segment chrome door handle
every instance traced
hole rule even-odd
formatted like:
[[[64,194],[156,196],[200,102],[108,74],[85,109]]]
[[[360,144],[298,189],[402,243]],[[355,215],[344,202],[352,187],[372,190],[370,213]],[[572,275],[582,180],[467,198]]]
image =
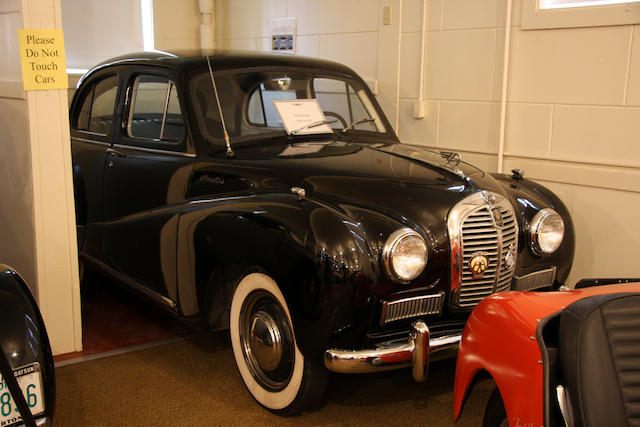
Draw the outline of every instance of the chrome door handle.
[[[111,155],[115,157],[126,157],[126,154],[123,153],[112,148],[107,148],[106,152],[110,155]]]

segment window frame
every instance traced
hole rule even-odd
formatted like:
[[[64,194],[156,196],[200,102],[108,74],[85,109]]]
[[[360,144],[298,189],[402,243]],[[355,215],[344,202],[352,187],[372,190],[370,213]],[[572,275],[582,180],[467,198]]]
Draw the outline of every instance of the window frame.
[[[589,27],[623,25],[631,25],[640,23],[640,2],[603,5],[589,5],[573,7],[545,9],[540,8],[540,0],[523,0],[521,25],[523,30],[544,29]]]
[[[71,128],[76,132],[83,136],[89,137],[94,140],[110,143],[115,131],[116,121],[116,113],[120,99],[120,80],[118,71],[110,71],[92,76],[90,81],[83,85],[86,88],[78,95],[78,102],[74,106],[71,123]],[[96,85],[105,80],[115,77],[116,81],[116,94],[112,114],[112,119],[110,132],[106,134],[79,128],[78,125],[79,117],[86,100],[91,96],[91,107],[89,112],[88,125],[91,121],[91,113],[93,109],[93,105]]]
[[[180,79],[169,70],[149,68],[137,68],[132,70],[124,77],[125,83],[125,94],[121,118],[120,135],[118,144],[133,148],[147,149],[160,151],[173,152],[192,154],[192,150],[188,147],[188,121],[185,112],[185,102],[182,89],[181,91]],[[131,121],[135,99],[135,89],[137,84],[138,78],[146,75],[147,76],[166,78],[176,89],[184,127],[184,133],[181,139],[169,139],[149,138],[130,135]],[[169,108],[166,103],[169,99],[165,99],[165,108]],[[167,87],[170,91],[171,84]],[[163,116],[163,120],[167,117]]]

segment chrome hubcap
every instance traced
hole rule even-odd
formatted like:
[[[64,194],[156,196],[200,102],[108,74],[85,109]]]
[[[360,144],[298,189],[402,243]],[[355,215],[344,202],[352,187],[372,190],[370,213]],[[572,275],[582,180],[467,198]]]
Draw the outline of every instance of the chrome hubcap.
[[[272,371],[278,367],[282,356],[282,350],[281,335],[276,323],[269,313],[262,311],[254,313],[251,325],[249,343],[252,352],[259,366],[265,371]]]
[[[287,386],[292,376],[295,358],[295,346],[292,329],[285,311],[275,297],[270,293],[264,290],[256,290],[247,296],[240,311],[239,328],[241,346],[247,366],[255,380],[265,389],[271,391],[280,391]]]

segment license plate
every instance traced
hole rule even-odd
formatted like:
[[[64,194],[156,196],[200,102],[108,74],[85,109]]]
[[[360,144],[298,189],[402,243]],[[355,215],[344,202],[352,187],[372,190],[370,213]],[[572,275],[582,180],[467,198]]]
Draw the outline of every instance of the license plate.
[[[42,382],[39,362],[13,370],[14,374],[32,414],[35,416],[44,412],[44,403],[42,393]],[[0,427],[4,427],[13,425],[22,421],[22,418],[16,405],[3,378],[0,375]]]

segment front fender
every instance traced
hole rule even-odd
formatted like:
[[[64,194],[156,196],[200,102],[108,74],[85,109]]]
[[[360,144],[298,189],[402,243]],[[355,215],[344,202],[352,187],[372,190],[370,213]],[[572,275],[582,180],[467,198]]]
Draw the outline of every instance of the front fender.
[[[514,302],[514,297],[521,292],[506,292],[492,295],[481,302],[473,311],[465,327],[457,359],[454,394],[454,419],[458,419],[461,413],[465,397],[477,373],[484,369],[490,374],[501,393],[510,425],[542,425],[543,415],[543,365],[539,363],[541,355],[536,338],[536,317],[525,307]]]
[[[302,199],[286,194],[264,194],[232,198],[191,204],[181,216],[179,230],[178,267],[180,308],[185,316],[201,313],[210,327],[219,329],[228,327],[229,305],[236,285],[242,277],[252,271],[260,270],[271,276],[280,287],[290,310],[300,350],[305,354],[313,353],[322,354],[334,331],[351,324],[368,310],[370,287],[374,281],[374,269],[371,254],[360,229],[342,213],[310,199]]]
[[[560,198],[550,190],[537,182],[528,179],[516,180],[505,174],[491,174],[502,185],[509,197],[516,212],[520,228],[518,258],[516,276],[522,276],[552,266],[557,266],[556,281],[563,284],[569,275],[573,261],[575,249],[575,234],[571,216],[567,208]],[[562,217],[565,227],[564,239],[557,251],[548,256],[539,256],[532,254],[529,248],[530,232],[530,225],[533,218],[543,208],[552,208]]]

